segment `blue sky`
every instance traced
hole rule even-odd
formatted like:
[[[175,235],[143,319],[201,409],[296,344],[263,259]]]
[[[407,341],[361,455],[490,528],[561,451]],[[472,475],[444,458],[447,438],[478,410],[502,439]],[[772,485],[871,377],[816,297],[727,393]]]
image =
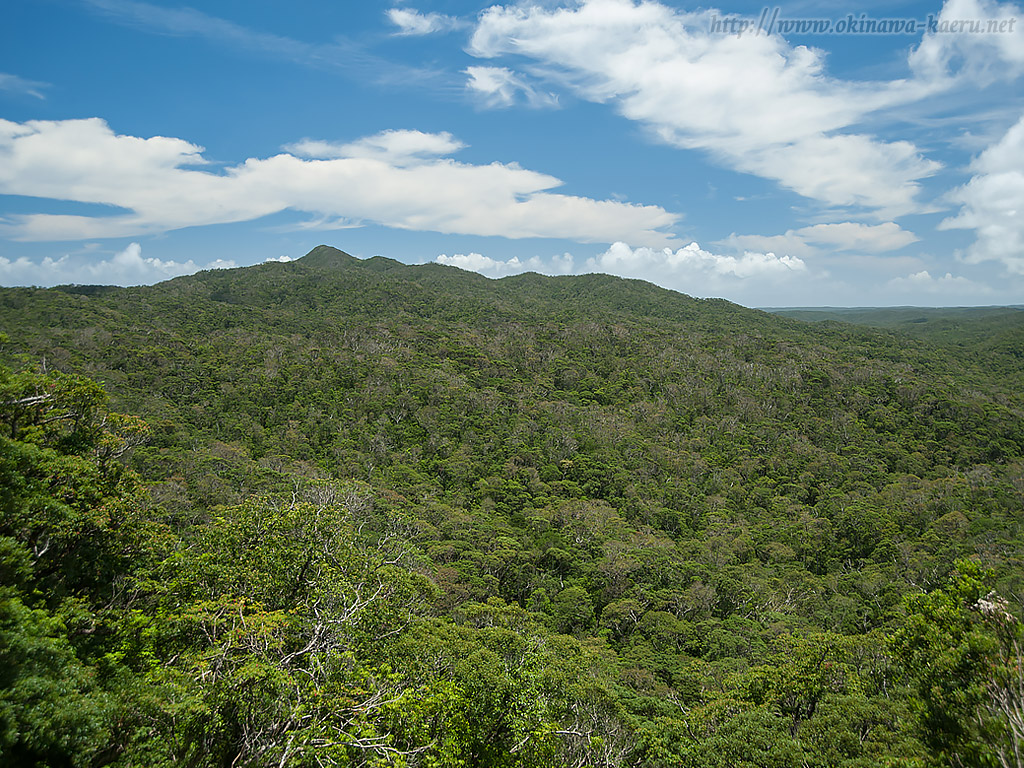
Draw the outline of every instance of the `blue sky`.
[[[750,306],[1024,304],[1024,13],[1019,5],[982,0],[887,4],[877,2],[698,5],[627,0],[541,1],[490,5],[452,0],[374,4],[213,0],[191,6],[156,0],[8,0],[0,36],[0,285],[79,283],[145,284],[201,269],[297,258],[322,242],[364,258],[379,254],[410,263],[435,261],[498,276],[529,270],[552,274],[601,272],[641,278],[696,296],[720,296]],[[887,33],[860,33],[870,23],[888,25]]]

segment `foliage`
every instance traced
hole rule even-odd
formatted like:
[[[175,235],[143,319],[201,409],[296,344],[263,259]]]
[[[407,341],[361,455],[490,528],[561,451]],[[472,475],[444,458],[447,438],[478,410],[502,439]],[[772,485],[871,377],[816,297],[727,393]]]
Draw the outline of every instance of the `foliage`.
[[[985,765],[1018,766],[1022,764],[1024,693],[1021,675],[1022,666],[1021,639],[1024,628],[1018,618],[1007,611],[1007,603],[990,592],[993,574],[966,560],[957,562],[957,573],[946,588],[907,600],[908,618],[893,636],[893,645],[917,692],[914,701],[921,711],[923,741],[952,765]]]
[[[410,267],[380,258],[360,261],[323,246],[297,262],[206,273],[147,288],[0,289],[0,327],[19,329],[15,340],[0,335],[0,456],[0,761],[23,765],[124,766],[835,766],[1018,765],[1023,723],[1019,613],[1024,600],[1020,515],[1024,494],[1024,425],[1017,323],[1006,314],[932,317],[946,324],[915,336],[833,323],[814,325],[605,276],[487,279],[434,265]]]

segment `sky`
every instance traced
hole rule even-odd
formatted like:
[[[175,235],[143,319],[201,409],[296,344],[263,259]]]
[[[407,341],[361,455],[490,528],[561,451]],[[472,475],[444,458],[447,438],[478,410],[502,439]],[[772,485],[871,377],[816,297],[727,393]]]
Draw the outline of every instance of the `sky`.
[[[701,5],[665,0],[539,0],[491,5],[460,0],[401,0],[379,3],[213,0],[186,6],[169,0],[7,0],[0,35],[0,285],[147,284],[196,271],[296,259],[323,242],[364,259],[378,254],[410,264],[436,262],[499,277],[529,270],[554,275],[599,272],[647,280],[693,296],[720,297],[748,306],[1024,305],[1024,9],[996,0],[884,3],[873,0]]]

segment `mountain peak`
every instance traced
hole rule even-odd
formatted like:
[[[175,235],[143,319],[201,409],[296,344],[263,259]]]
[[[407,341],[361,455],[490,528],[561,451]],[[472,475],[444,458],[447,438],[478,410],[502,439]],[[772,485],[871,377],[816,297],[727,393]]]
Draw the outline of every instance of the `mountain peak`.
[[[321,268],[334,268],[348,266],[359,260],[349,254],[336,248],[322,244],[317,246],[301,258],[301,263],[306,266]]]

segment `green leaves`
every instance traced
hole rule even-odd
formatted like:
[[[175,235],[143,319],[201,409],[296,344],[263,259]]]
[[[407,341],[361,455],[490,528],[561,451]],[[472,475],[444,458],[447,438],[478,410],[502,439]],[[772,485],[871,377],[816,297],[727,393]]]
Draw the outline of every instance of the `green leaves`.
[[[932,751],[944,760],[975,765],[1012,765],[1024,735],[1019,718],[1024,696],[1019,674],[1024,658],[1021,653],[1021,639],[1024,633],[1020,620],[1006,611],[1006,604],[991,592],[993,573],[968,560],[961,560],[947,587],[907,599],[907,621],[892,637],[893,648],[915,693],[914,703],[920,710],[923,740]]]
[[[67,637],[67,627],[41,609],[30,609],[7,587],[0,589],[0,762],[10,765],[43,766],[89,766],[95,754],[105,747],[112,701],[97,688],[92,670],[80,662]]]

